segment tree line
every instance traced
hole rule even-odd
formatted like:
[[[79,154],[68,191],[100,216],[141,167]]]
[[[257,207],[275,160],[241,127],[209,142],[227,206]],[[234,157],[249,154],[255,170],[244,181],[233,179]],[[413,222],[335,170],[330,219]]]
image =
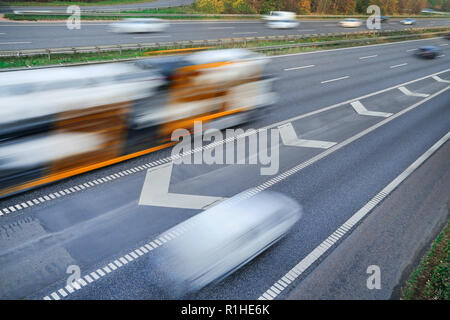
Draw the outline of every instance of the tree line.
[[[299,14],[308,14],[312,13],[321,14],[366,14],[367,7],[372,4],[379,6],[383,15],[402,14],[419,14],[423,8],[430,8],[445,11],[450,11],[450,0],[196,0],[194,5],[198,10],[208,13],[245,13],[249,14],[254,13],[266,13],[279,10],[295,12]]]

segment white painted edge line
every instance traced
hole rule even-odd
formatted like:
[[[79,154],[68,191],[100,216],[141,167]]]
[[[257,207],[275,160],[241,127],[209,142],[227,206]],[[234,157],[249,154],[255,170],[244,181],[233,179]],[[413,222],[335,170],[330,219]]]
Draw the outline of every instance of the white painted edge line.
[[[362,60],[376,57],[379,55],[370,55],[372,56],[367,56],[361,57],[358,59]]]
[[[417,159],[405,170],[353,215],[333,233],[289,271],[282,279],[289,276],[293,281],[299,277],[303,273],[333,246],[335,245],[342,236],[353,231],[352,228],[366,216],[398,186],[435,152],[450,138],[450,131],[446,135],[439,139],[436,143]],[[273,289],[271,293],[269,293],[270,288],[257,299],[260,300],[271,300],[275,298],[288,286],[279,280],[274,285],[278,284],[277,288],[279,289],[280,293],[273,294]]]
[[[315,65],[308,65],[304,66],[294,67],[284,69],[284,71],[288,71],[301,69],[315,67]]]
[[[0,42],[0,45],[4,45],[15,44],[30,44],[33,42]]]
[[[180,155],[171,156],[150,162],[143,165],[137,166],[131,169],[125,169],[114,174],[122,177],[148,169],[198,152],[209,149],[228,142],[248,136],[252,134],[280,126],[284,124],[337,108],[351,103],[352,102],[367,98],[395,89],[401,86],[405,86],[428,78],[437,76],[450,71],[450,69],[446,69],[439,72],[435,73],[394,86],[390,87],[339,103],[300,115],[260,128],[251,133],[246,133],[228,138],[220,141],[214,142],[200,148],[194,149]],[[82,189],[79,185],[77,186],[68,187],[62,190],[53,193],[57,198],[81,191]],[[14,207],[19,206],[18,211],[25,208],[19,204],[14,205],[0,209],[0,216],[17,211]],[[92,187],[94,187],[113,180],[104,178],[98,178],[83,184]],[[45,199],[41,196],[32,200],[23,200],[29,206],[38,205],[52,199]]]
[[[150,38],[148,39],[153,38],[168,38],[172,36],[170,35],[159,35],[157,36],[136,36],[132,38],[137,39],[145,39]]]
[[[393,68],[395,68],[403,66],[408,65],[408,63],[403,63],[401,64],[390,66],[391,70]]]
[[[344,76],[342,77],[341,77],[333,79],[322,81],[320,82],[323,84],[327,83],[341,80],[346,79],[351,77],[349,76]]]
[[[398,88],[402,93],[408,96],[423,97],[427,97],[430,95],[428,94],[418,93],[412,92],[405,87],[403,86]]]
[[[241,34],[256,34],[259,32],[238,32],[234,33],[231,33],[236,35]]]
[[[387,117],[385,118],[392,116],[392,113],[382,112],[374,111],[370,111],[365,108],[363,104],[359,101],[355,101],[351,103],[351,105],[356,112],[360,115],[370,116],[383,117]]]

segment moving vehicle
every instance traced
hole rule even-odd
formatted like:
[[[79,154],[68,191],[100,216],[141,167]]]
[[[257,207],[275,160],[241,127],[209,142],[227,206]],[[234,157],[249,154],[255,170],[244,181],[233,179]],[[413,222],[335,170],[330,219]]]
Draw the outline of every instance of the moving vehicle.
[[[433,59],[440,55],[440,50],[438,47],[432,46],[425,46],[418,48],[415,53],[418,57],[425,58]]]
[[[268,14],[270,15],[263,15],[262,18],[263,20],[268,22],[273,21],[287,21],[285,20],[291,21],[296,19],[296,14],[295,12],[281,11],[272,11]]]
[[[361,20],[352,18],[348,18],[338,22],[341,27],[360,27],[362,24]]]
[[[264,57],[244,49],[221,50],[196,52],[192,54],[161,58],[150,58],[128,63],[110,63],[88,66],[51,68],[0,73],[0,166],[0,198],[15,193],[172,146],[171,133],[178,128],[192,130],[195,121],[202,121],[204,130],[211,128],[221,129],[252,120],[265,107],[275,102],[275,95],[272,90],[273,77],[263,74],[267,62]]]
[[[380,22],[384,23],[385,22],[389,21],[389,17],[385,16],[380,16]]]
[[[406,18],[408,19],[401,20],[400,23],[404,25],[412,25],[416,23],[416,20],[411,18]]]
[[[299,26],[299,22],[295,20],[278,20],[274,21],[269,21],[267,24],[268,27],[274,29],[290,29],[295,28]]]
[[[154,18],[128,18],[122,20],[119,22],[113,23],[108,26],[110,32],[123,33],[140,33],[159,32],[163,31],[167,28],[169,24],[165,20]]]
[[[249,191],[245,191],[204,211],[166,231],[161,237],[182,233],[164,245],[164,250],[158,250],[148,259],[149,265],[149,280],[151,285],[161,289],[170,298],[179,298],[189,293],[194,292],[213,282],[218,282],[243,266],[285,236],[302,215],[302,209],[295,201],[279,193],[265,191],[250,195]]]

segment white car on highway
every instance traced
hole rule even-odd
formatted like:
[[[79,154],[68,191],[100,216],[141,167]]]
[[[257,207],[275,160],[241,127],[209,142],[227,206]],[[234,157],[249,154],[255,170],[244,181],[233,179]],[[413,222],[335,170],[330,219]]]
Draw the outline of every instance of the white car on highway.
[[[362,24],[361,20],[352,18],[348,18],[338,22],[341,27],[360,27]]]
[[[404,25],[411,25],[415,24],[416,21],[414,19],[408,18],[407,19],[401,20],[400,23]]]
[[[269,21],[267,24],[268,27],[274,29],[290,29],[295,28],[299,26],[299,22],[295,20],[279,20],[275,21]]]
[[[119,22],[110,24],[109,26],[109,31],[119,33],[140,33],[155,32],[159,32],[163,31],[167,28],[169,24],[165,20],[154,18],[127,18],[129,19],[124,19]]]
[[[272,11],[268,14],[270,15],[263,15],[262,18],[264,21],[269,22],[273,21],[290,20],[295,20],[296,18],[296,14],[295,12],[281,11]]]

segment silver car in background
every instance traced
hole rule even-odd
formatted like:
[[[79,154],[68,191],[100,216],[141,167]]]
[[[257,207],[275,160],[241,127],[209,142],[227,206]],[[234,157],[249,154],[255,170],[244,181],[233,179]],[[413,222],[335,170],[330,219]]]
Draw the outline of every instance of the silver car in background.
[[[119,22],[113,23],[108,26],[109,32],[122,33],[140,33],[161,32],[165,30],[169,25],[169,23],[162,19],[152,18],[131,18],[127,19],[124,19]]]
[[[251,191],[246,191],[220,203],[189,219],[165,232],[162,236],[182,233],[178,237],[167,242],[160,251],[155,251],[156,256],[149,258],[150,278],[157,282],[152,284],[157,286],[170,298],[179,298],[189,293],[197,291],[212,282],[218,282],[247,263],[286,235],[293,226],[301,217],[302,209],[295,201],[279,193],[264,191],[251,196]]]

